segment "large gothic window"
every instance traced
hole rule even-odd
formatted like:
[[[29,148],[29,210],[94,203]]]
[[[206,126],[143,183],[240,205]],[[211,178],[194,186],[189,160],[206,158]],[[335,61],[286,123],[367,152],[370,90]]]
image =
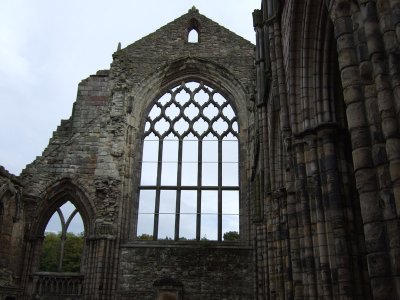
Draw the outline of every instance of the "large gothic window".
[[[139,193],[139,207],[137,233],[138,239],[169,240],[226,240],[238,237],[239,229],[239,157],[238,122],[236,114],[229,101],[216,90],[202,83],[186,82],[168,91],[157,100],[147,116],[143,138],[142,166]]]

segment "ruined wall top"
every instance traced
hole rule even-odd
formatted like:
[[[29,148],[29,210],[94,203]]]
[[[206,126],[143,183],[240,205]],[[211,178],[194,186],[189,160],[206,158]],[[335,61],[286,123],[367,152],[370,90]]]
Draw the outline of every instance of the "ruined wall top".
[[[127,145],[125,136],[128,130],[135,134],[141,131],[143,117],[149,104],[161,93],[184,80],[203,80],[207,83],[220,88],[225,87],[226,93],[236,97],[241,104],[242,113],[238,112],[240,118],[245,115],[246,103],[253,91],[255,79],[254,62],[254,45],[248,41],[199,13],[195,7],[185,14],[150,34],[124,48],[119,46],[114,54],[110,70],[102,70],[80,82],[71,118],[62,122],[55,132],[43,154],[23,170],[20,177],[21,182],[28,183],[25,189],[26,194],[43,197],[49,187],[66,178],[70,179],[85,190],[89,198],[101,199],[96,194],[96,190],[105,184],[120,190],[119,185],[132,167],[128,162],[132,153],[139,151],[137,143]],[[197,43],[188,40],[189,32],[194,30],[198,35]],[[111,214],[104,206],[104,214],[107,218],[114,219],[117,209]],[[139,137],[134,134],[134,141]],[[118,198],[115,192],[113,198]],[[105,205],[98,203],[97,207]]]
[[[217,64],[233,74],[244,86],[246,90],[251,91],[253,75],[254,45],[248,41],[199,13],[196,8],[192,8],[185,14],[132,44],[115,52],[113,56],[114,60],[111,66],[110,79],[115,81],[115,87],[133,86],[149,76],[155,71],[168,65],[170,69],[177,69],[181,67],[178,61],[189,60],[194,58]],[[198,38],[198,42],[190,42],[187,37],[192,30],[196,31]],[[125,73],[123,77],[120,76],[121,72]]]

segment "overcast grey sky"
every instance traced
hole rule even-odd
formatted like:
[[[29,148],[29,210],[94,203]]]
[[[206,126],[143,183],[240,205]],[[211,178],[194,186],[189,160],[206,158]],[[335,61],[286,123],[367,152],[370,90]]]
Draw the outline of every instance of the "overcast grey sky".
[[[125,47],[185,13],[194,5],[206,16],[254,43],[251,12],[260,7],[261,0],[175,0],[141,1],[71,0],[65,1],[43,0],[5,0],[0,3],[0,164],[12,173],[18,175],[25,166],[41,154],[53,132],[60,123],[61,119],[69,119],[76,96],[77,86],[80,81],[100,69],[108,69],[112,60],[112,54],[117,48],[118,41]]]

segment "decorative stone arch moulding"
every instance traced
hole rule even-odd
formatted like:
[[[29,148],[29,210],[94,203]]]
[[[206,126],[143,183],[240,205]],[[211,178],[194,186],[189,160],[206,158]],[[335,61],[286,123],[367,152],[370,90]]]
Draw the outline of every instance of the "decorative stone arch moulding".
[[[153,102],[170,88],[179,85],[184,81],[193,81],[202,82],[216,88],[221,92],[223,96],[230,100],[238,116],[240,128],[246,128],[248,123],[248,102],[250,98],[250,94],[244,87],[240,81],[226,68],[214,62],[197,58],[189,57],[177,60],[169,63],[164,66],[145,79],[130,91],[130,96],[134,99],[133,104],[134,110],[130,117],[128,117],[128,123],[134,127],[139,129],[139,133],[144,127],[143,118],[147,115],[152,107]]]
[[[37,209],[35,217],[36,223],[35,221],[31,228],[31,233],[36,236],[41,236],[45,231],[47,224],[55,210],[69,200],[77,209],[82,218],[84,228],[85,236],[89,236],[93,231],[93,227],[95,215],[95,211],[94,206],[86,192],[71,178],[64,178],[47,187],[43,194],[42,200]]]
[[[247,194],[246,170],[248,155],[248,135],[250,100],[252,95],[244,86],[227,68],[209,60],[198,58],[187,57],[170,62],[166,64],[144,80],[139,84],[131,89],[127,96],[134,100],[132,104],[133,109],[127,118],[127,122],[131,129],[133,135],[132,144],[127,146],[132,148],[126,153],[136,153],[132,163],[126,167],[131,168],[130,174],[140,174],[140,160],[142,148],[142,138],[145,126],[145,120],[155,101],[171,88],[178,86],[183,82],[193,81],[202,83],[216,89],[224,97],[230,102],[238,118],[240,147],[239,154],[240,159],[239,164],[241,171],[239,176],[241,200],[240,219],[240,226],[242,241],[248,241],[249,220],[248,216],[249,212],[248,204],[244,205],[246,201],[245,198]],[[131,184],[125,185],[125,194],[131,193],[133,197],[128,197],[126,205],[128,208],[123,211],[125,215],[121,219],[134,219],[127,228],[126,236],[133,237],[136,231],[137,219],[138,198],[135,187],[139,184],[138,180],[139,176],[133,175]]]

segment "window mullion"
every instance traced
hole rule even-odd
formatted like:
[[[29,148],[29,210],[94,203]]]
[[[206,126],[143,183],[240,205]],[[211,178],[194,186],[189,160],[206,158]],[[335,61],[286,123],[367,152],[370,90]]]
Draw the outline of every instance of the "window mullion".
[[[56,208],[58,209],[56,210],[59,216],[61,222],[62,232],[61,230],[60,245],[60,254],[58,268],[58,272],[62,272],[63,266],[64,253],[65,243],[67,231],[64,214],[60,208]]]
[[[200,240],[201,222],[201,195],[202,175],[202,141],[203,140],[199,139],[198,144],[198,176],[197,197],[197,205],[196,226],[196,240]]]
[[[179,140],[178,157],[178,162],[177,183],[177,190],[176,201],[175,222],[175,240],[179,239],[180,232],[179,234],[180,226],[180,215],[181,195],[181,187],[182,167],[182,148],[183,142],[180,138]]]
[[[158,233],[159,217],[160,197],[161,176],[162,172],[162,157],[163,143],[163,139],[160,139],[159,143],[158,162],[157,174],[156,193],[156,198],[155,207],[154,218],[153,239],[153,240],[157,240],[158,238]]]
[[[220,138],[218,141],[218,241],[222,241],[222,141]]]

